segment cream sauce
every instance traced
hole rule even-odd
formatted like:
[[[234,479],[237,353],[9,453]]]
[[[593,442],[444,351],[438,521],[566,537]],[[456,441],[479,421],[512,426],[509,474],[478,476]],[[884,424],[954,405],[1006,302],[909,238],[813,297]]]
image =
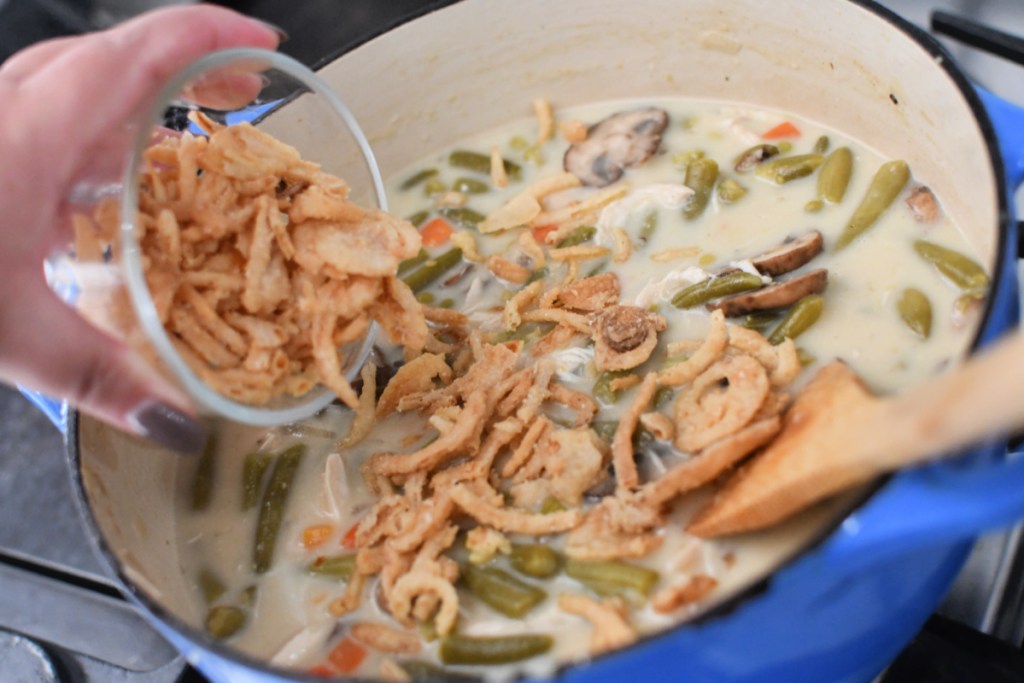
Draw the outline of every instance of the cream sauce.
[[[933,374],[964,353],[974,329],[954,326],[951,311],[960,292],[914,253],[911,242],[922,237],[975,256],[948,216],[928,225],[916,222],[903,202],[909,187],[868,233],[839,254],[830,249],[884,158],[877,151],[837,131],[779,112],[683,100],[653,102],[670,113],[659,154],[624,175],[630,189],[614,222],[627,230],[635,245],[630,262],[607,267],[620,275],[623,303],[654,304],[670,323],[660,342],[704,337],[710,316],[703,308],[681,312],[667,302],[687,283],[760,254],[784,239],[816,228],[823,233],[827,249],[805,268],[829,268],[825,313],[797,344],[819,364],[838,357],[847,360],[877,392],[890,392]],[[258,586],[248,626],[231,641],[237,648],[282,665],[307,668],[323,659],[325,638],[338,631],[325,606],[344,591],[344,583],[311,576],[304,569],[319,554],[338,554],[342,536],[372,503],[359,472],[360,461],[376,451],[411,451],[410,433],[426,437],[432,432],[419,415],[394,416],[382,421],[365,441],[340,457],[332,455],[336,437],[345,433],[350,416],[332,408],[310,424],[267,434],[236,425],[222,425],[217,482],[212,508],[201,513],[180,510],[179,540],[183,569],[189,576],[212,570],[230,589],[221,602],[238,601],[247,587]],[[706,494],[698,493],[675,506],[661,548],[641,562],[662,572],[660,586],[678,583],[699,572],[717,577],[721,584],[710,600],[666,617],[646,607],[633,610],[631,622],[641,633],[660,630],[707,608],[764,575],[821,527],[844,501],[833,502],[774,531],[708,543],[684,534],[681,525]],[[853,174],[844,202],[812,214],[803,207],[816,197],[815,176],[780,185],[731,169],[734,158],[760,140],[760,134],[786,119],[795,123],[802,135],[792,141],[794,153],[808,152],[819,136],[828,135],[832,149],[848,145],[854,152]],[[515,665],[469,669],[494,678],[551,673],[558,662],[586,658],[591,627],[583,619],[563,613],[555,604],[558,593],[581,592],[580,584],[562,575],[543,584],[550,597],[520,621],[506,618],[470,597],[462,598],[459,632],[474,635],[538,632],[556,635],[552,654]],[[272,569],[258,579],[250,571],[256,514],[241,512],[242,457],[251,451],[275,452],[301,439],[309,448],[290,498]],[[540,148],[541,165],[526,161],[517,138],[533,139],[536,122],[526,120],[464,140],[457,148],[486,152],[495,144],[522,166],[523,178],[503,190],[468,196],[468,206],[485,215],[535,181],[559,171],[566,143],[558,137]],[[684,222],[670,192],[650,192],[652,187],[682,184],[684,172],[673,157],[698,149],[719,162],[723,177],[736,178],[749,192],[730,206],[713,199],[699,220]],[[436,302],[451,296],[478,323],[501,325],[494,311],[517,287],[496,281],[480,266],[454,287],[433,286]],[[421,185],[402,191],[399,185],[423,167],[438,168],[437,178],[448,188],[458,177],[487,178],[447,165],[448,149],[418,162],[392,180],[389,194],[392,212],[408,216],[432,206]],[[896,311],[896,298],[909,285],[926,292],[935,312],[931,338],[922,341],[905,328]],[[560,380],[589,392],[596,378],[587,346],[554,353]],[[591,123],[620,110],[653,103],[617,101],[557,112],[559,120],[578,119]],[[480,253],[518,255],[517,231],[476,237]],[[302,530],[314,524],[331,524],[335,532],[323,545],[310,551],[302,545]],[[364,620],[388,622],[368,589],[362,607],[340,623]],[[683,456],[670,454],[663,459],[648,454],[641,461],[642,472],[651,477]],[[582,187],[547,198],[548,209],[591,194],[594,190]],[[653,261],[652,254],[692,246],[695,254],[666,262]],[[653,211],[658,225],[647,244],[637,247],[639,229]],[[628,391],[615,406],[604,406],[597,420],[614,419],[629,397]],[[184,501],[193,474],[183,464],[178,483]],[[436,661],[436,643],[425,643],[420,659]],[[376,675],[378,660],[371,655],[360,672]],[[561,277],[560,265],[550,264],[552,283]],[[329,471],[333,490],[325,494],[325,471]]]

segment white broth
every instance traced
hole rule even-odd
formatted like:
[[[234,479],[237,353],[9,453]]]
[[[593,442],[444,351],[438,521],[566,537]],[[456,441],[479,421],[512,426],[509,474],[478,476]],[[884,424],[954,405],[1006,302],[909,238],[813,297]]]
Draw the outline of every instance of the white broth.
[[[627,170],[618,184],[627,187],[611,224],[627,234],[633,251],[626,263],[614,263],[610,256],[581,262],[580,278],[596,268],[619,276],[619,302],[658,312],[668,323],[646,368],[664,363],[668,343],[705,338],[711,315],[703,305],[679,310],[670,301],[687,286],[730,268],[752,269],[749,261],[789,238],[820,230],[825,250],[795,273],[826,267],[829,277],[821,317],[795,340],[805,366],[789,393],[806,382],[822,364],[841,357],[878,393],[892,392],[939,372],[964,354],[977,325],[978,304],[915,252],[914,242],[923,239],[978,259],[951,220],[940,210],[935,220],[919,221],[904,201],[916,186],[913,177],[875,224],[845,249],[835,250],[837,239],[886,158],[869,146],[842,133],[788,114],[736,105],[677,100],[606,102],[555,113],[559,122],[577,120],[591,125],[617,112],[655,106],[668,112],[668,122],[654,156]],[[199,511],[192,509],[197,466],[183,460],[178,472],[180,554],[185,575],[195,578],[197,612],[212,606],[231,607],[244,617],[244,625],[227,640],[234,647],[287,668],[369,676],[387,675],[389,663],[413,660],[439,666],[438,640],[424,639],[418,655],[386,654],[361,645],[365,658],[349,672],[328,654],[349,636],[349,625],[363,621],[403,628],[375,599],[375,579],[368,581],[357,610],[335,618],[329,606],[346,592],[345,580],[311,574],[307,569],[317,558],[355,552],[345,537],[377,500],[361,477],[361,463],[378,451],[412,453],[437,434],[416,411],[382,418],[365,440],[337,456],[336,443],[347,431],[352,416],[333,406],[309,424],[267,431],[236,425],[219,425],[209,504]],[[816,533],[843,501],[832,501],[770,532],[705,541],[684,532],[686,520],[708,499],[707,488],[679,497],[659,531],[660,547],[627,563],[657,570],[656,591],[703,575],[717,582],[713,590],[664,614],[636,595],[627,604],[629,625],[639,634],[655,632],[705,611],[765,574]],[[536,147],[537,121],[529,118],[470,138],[411,165],[388,184],[391,212],[428,221],[438,214],[438,199],[487,216],[536,181],[560,172],[568,144],[560,134]],[[472,636],[547,634],[554,637],[549,653],[502,665],[454,666],[454,670],[496,679],[551,674],[558,664],[589,658],[592,627],[588,621],[559,609],[558,595],[588,592],[588,588],[562,571],[549,580],[522,576],[500,552],[491,563],[548,595],[520,618],[504,616],[460,585],[457,633]],[[244,456],[251,453],[277,454],[297,442],[308,447],[287,497],[285,514],[268,571],[253,573],[253,549],[259,504],[242,512]],[[770,143],[782,150],[777,158],[809,153],[822,135],[828,137],[828,153],[842,146],[852,149],[852,172],[844,200],[809,212],[808,203],[818,199],[817,173],[781,184],[733,169],[735,159],[754,145]],[[418,294],[423,302],[464,311],[493,341],[517,337],[504,331],[501,308],[523,285],[495,278],[484,265],[461,261]],[[664,193],[684,182],[686,160],[698,153],[719,163],[719,184],[731,178],[747,191],[729,204],[714,191],[699,218],[687,221]],[[552,352],[558,382],[589,395],[600,378],[593,366],[594,347],[579,337],[571,348]],[[493,146],[521,167],[521,176],[503,189],[493,187],[489,175],[449,164],[453,149],[489,154]],[[519,242],[523,227],[484,235],[448,211],[454,229],[472,234],[481,255],[501,254],[541,275]],[[906,288],[922,291],[932,306],[931,334],[922,339],[901,318],[897,303]],[[641,477],[648,482],[691,456],[647,440],[638,457]],[[602,401],[593,424],[617,422],[637,389],[627,387],[612,404]],[[553,211],[601,191],[580,186],[544,198],[545,210]],[[601,227],[613,214],[600,214],[597,232],[583,244],[614,248],[614,233]],[[561,552],[565,547],[564,533],[531,538],[508,533],[513,543],[542,542]],[[568,266],[547,259],[545,288],[561,282]],[[457,180],[467,178],[487,186],[482,193],[449,194]],[[765,141],[762,135],[788,120],[799,133]],[[523,327],[527,353],[543,330],[534,323]],[[451,249],[451,241],[428,248],[432,259]],[[397,365],[402,351],[385,347],[384,358]],[[786,312],[777,310],[764,331],[770,332]],[[256,497],[264,498],[266,477],[256,481]],[[583,508],[593,507],[598,496],[587,496]],[[653,223],[654,229],[645,240],[640,233]],[[556,421],[566,416],[554,409],[549,415]]]

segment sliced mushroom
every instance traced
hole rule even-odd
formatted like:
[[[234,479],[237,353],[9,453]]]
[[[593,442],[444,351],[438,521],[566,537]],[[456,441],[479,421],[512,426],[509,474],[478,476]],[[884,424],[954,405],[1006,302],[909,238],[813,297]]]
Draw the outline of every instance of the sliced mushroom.
[[[720,310],[728,317],[734,317],[751,313],[755,311],[775,309],[791,305],[805,296],[822,292],[826,289],[828,271],[824,269],[817,269],[785,281],[778,282],[756,291],[726,297],[716,302],[706,305],[709,310]]]
[[[668,115],[664,110],[653,107],[616,113],[595,124],[589,131],[586,139],[572,145],[567,151],[563,161],[565,170],[577,176],[586,186],[603,187],[617,181],[626,169],[643,163],[657,150],[662,134],[668,123]]]
[[[815,229],[808,233],[797,237],[787,238],[784,242],[752,260],[752,264],[761,274],[775,277],[795,270],[807,263],[823,250],[823,239],[821,233]]]
[[[657,344],[657,333],[668,328],[664,317],[635,306],[616,305],[592,316],[595,346],[594,362],[597,369],[601,371],[624,370],[636,367],[647,360]]]

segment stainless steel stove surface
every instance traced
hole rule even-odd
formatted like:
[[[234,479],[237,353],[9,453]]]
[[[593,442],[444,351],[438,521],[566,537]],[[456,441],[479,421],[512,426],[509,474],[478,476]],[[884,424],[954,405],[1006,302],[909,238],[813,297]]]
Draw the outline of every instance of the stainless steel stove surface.
[[[145,622],[119,595],[113,581],[97,559],[79,523],[58,431],[16,391],[0,386],[0,519],[6,520],[0,527],[0,683],[185,683],[203,680]],[[934,663],[937,651],[950,652],[935,633],[962,628],[945,620],[954,620],[982,639],[985,661],[1003,667],[1002,655],[1010,661],[996,676],[974,664],[956,664],[977,675],[929,674],[901,656],[885,681],[1024,680],[1024,669],[1014,655],[1024,639],[1024,555],[1021,551],[1021,527],[981,539],[948,598],[915,645]],[[362,33],[387,24],[429,2],[422,0],[393,0],[385,4],[366,0],[304,0],[298,12],[295,4],[279,0],[253,0],[225,3],[284,27],[292,37],[283,50],[313,64]],[[1024,35],[1024,0],[888,0],[882,3],[926,28],[933,10],[947,10],[1017,35]],[[1024,105],[1024,68],[948,40],[943,41],[973,80],[1010,100]],[[63,4],[54,0],[5,0],[0,0],[0,26],[11,6],[37,5],[45,12]],[[1009,656],[991,649],[1006,646],[975,633],[990,634],[1013,647]],[[323,21],[324,16],[336,17],[344,12],[346,21]],[[962,632],[954,640],[965,641]]]

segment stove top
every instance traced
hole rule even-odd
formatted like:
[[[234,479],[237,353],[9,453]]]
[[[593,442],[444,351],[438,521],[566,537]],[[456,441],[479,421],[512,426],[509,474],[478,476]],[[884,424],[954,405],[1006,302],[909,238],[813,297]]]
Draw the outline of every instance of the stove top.
[[[7,520],[0,532],[0,679],[23,683],[203,683],[203,679],[121,598],[110,575],[97,559],[79,523],[64,459],[61,434],[16,391],[0,386],[0,518]],[[1018,650],[1024,638],[1024,526],[983,537],[939,611],[881,679],[885,683],[947,681],[1024,682],[1024,658]],[[432,2],[428,0],[389,0],[388,4],[365,0],[305,0],[299,5],[281,0],[241,0],[223,3],[282,26],[292,37],[281,49],[313,65],[342,45]],[[885,0],[881,3],[926,28],[934,10],[943,10],[1024,36],[1024,3],[1019,0]],[[974,81],[1011,101],[1024,105],[1024,68],[944,38],[943,42]],[[13,6],[16,16],[31,17],[33,8],[43,14],[60,5],[64,28],[81,29],[107,0],[82,3],[45,0],[0,0],[0,26]],[[37,35],[40,24],[22,28],[7,24],[0,33],[0,55],[5,55],[4,34]],[[94,12],[70,24],[67,13],[82,4]],[[140,0],[135,6],[150,6],[157,3]],[[324,23],[324,15],[339,19]]]

